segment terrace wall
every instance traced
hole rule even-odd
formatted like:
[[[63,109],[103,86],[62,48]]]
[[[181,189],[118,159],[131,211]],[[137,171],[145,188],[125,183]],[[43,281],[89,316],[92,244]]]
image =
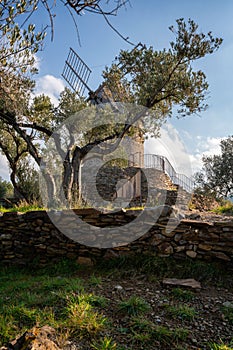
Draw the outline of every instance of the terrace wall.
[[[92,209],[75,210],[75,214],[86,223],[100,227],[115,227],[115,234],[117,238],[119,226],[126,225],[125,232],[121,237],[123,245],[115,248],[98,248],[98,236],[90,235],[90,246],[79,244],[61,233],[53,224],[45,211],[29,212],[24,214],[14,213],[6,213],[0,216],[0,261],[5,264],[26,264],[35,260],[41,265],[64,258],[77,259],[81,262],[91,263],[97,260],[121,255],[138,254],[152,252],[164,257],[171,256],[178,258],[188,257],[192,259],[221,260],[228,262],[233,262],[233,219],[210,223],[197,220],[184,219],[180,220],[172,211],[171,207],[165,206],[163,211],[158,220],[154,220],[157,209],[146,209],[146,215],[143,222],[137,226],[137,232],[129,232],[126,224],[133,221],[141,211],[134,210],[120,211],[116,213],[102,214]],[[68,212],[57,212],[60,222],[66,227],[70,222],[75,221],[76,232],[79,232],[80,225],[73,215]],[[140,238],[140,231],[145,222],[152,228]],[[169,219],[176,226],[173,230],[165,230]],[[125,244],[124,238],[130,235],[131,243]],[[105,237],[111,241],[112,237]]]

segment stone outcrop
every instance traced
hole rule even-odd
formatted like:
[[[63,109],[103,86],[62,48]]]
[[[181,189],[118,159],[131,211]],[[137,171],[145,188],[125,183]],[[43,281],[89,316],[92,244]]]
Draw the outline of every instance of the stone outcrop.
[[[201,285],[200,282],[199,282],[194,279],[183,279],[169,278],[165,278],[164,280],[163,278],[162,284],[166,286],[179,287],[183,287],[193,289],[195,290],[196,288],[197,290],[201,289]]]
[[[35,327],[31,330],[27,331],[16,339],[10,342],[8,346],[0,348],[0,350],[61,350],[61,348],[57,345],[56,340],[56,332],[52,327],[48,326],[44,326],[40,328]]]

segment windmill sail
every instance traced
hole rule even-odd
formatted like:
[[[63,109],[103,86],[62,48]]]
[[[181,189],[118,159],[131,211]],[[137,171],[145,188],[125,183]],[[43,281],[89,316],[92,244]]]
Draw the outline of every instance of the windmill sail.
[[[94,92],[88,85],[88,81],[91,73],[91,69],[87,65],[71,47],[68,56],[65,62],[64,70],[63,71],[62,76],[76,93],[81,97],[84,96],[85,90],[88,90],[89,96],[88,100],[93,104],[106,103],[106,102],[121,101],[122,97],[122,93],[117,93],[109,89],[105,83],[102,83]],[[132,53],[136,50],[142,50],[145,46],[140,43],[134,47],[134,49],[130,52]],[[119,68],[123,68],[123,65],[118,64]]]
[[[90,92],[91,92],[91,90],[87,84],[91,73],[91,70],[86,64],[72,48],[71,47],[67,58],[65,62],[64,70],[63,71],[62,76],[76,93],[81,97],[83,96],[86,89]]]

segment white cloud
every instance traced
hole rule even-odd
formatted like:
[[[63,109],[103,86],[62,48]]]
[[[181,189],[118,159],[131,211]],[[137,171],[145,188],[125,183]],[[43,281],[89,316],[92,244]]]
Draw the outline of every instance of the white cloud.
[[[199,171],[202,167],[202,157],[205,156],[209,156],[216,155],[221,153],[220,142],[223,138],[217,137],[205,137],[197,136],[197,145],[196,150],[194,154],[190,155],[191,165],[192,163],[193,172]]]
[[[0,175],[3,179],[8,180],[9,180],[9,174],[8,165],[6,159],[3,155],[0,154]]]
[[[34,56],[35,60],[34,67],[39,70],[41,65],[41,59],[35,54]]]
[[[161,132],[161,137],[156,139],[152,138],[148,139],[145,143],[145,154],[153,154],[165,156],[170,162],[174,168],[178,173],[182,173],[190,177],[192,173],[190,158],[180,137],[179,133],[171,124],[167,123],[161,129],[160,134]]]
[[[53,104],[56,106],[58,105],[58,99],[60,94],[64,89],[64,85],[63,80],[52,75],[46,75],[41,77],[36,80],[36,84],[35,95],[37,96],[41,94],[44,94],[50,97]]]
[[[174,168],[178,173],[182,173],[188,176],[192,175],[196,172],[201,170],[202,166],[202,156],[209,156],[216,155],[221,153],[220,142],[223,138],[221,137],[207,137],[198,135],[194,138],[189,137],[189,134],[179,133],[171,124],[167,124],[161,128],[161,138],[153,139],[148,139],[145,143],[145,154],[156,154],[165,156],[170,161]],[[186,140],[189,139],[195,144],[195,150],[188,153],[184,145],[181,135],[185,137]]]

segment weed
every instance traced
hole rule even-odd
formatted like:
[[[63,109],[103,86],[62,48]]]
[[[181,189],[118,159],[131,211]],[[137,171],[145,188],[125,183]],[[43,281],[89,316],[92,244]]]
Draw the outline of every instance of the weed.
[[[81,266],[78,264],[76,260],[68,259],[63,259],[58,262],[54,264],[54,263],[51,265],[49,265],[42,270],[39,270],[40,275],[42,273],[43,273],[47,275],[60,276],[69,276],[73,275],[81,270]]]
[[[102,282],[102,280],[101,276],[99,276],[91,275],[89,279],[89,284],[93,286],[100,286]]]
[[[172,316],[180,318],[180,319],[193,320],[194,318],[197,314],[196,310],[192,307],[190,307],[186,305],[181,305],[175,306],[167,305],[166,308],[167,313]]]
[[[142,342],[143,343],[147,342],[151,339],[153,335],[153,331],[155,328],[155,324],[141,317],[134,317],[131,321],[131,326],[130,328],[133,334],[132,337],[132,339],[138,342]]]
[[[179,341],[183,341],[188,337],[189,333],[190,332],[186,329],[182,328],[177,328],[173,330],[170,329],[164,326],[157,326],[153,332],[153,338],[163,343],[168,343],[168,345],[171,341],[175,341],[175,342]]]
[[[45,208],[40,206],[36,201],[31,204],[29,204],[25,201],[21,201],[17,206],[12,206],[14,207],[10,208],[7,209],[1,206],[0,208],[0,212],[4,213],[5,212],[21,212],[36,211],[42,211],[46,210]]]
[[[80,303],[84,302],[88,303],[92,306],[97,307],[102,307],[102,308],[106,306],[108,301],[105,297],[99,296],[92,294],[80,294],[78,295],[77,296],[77,302]]]
[[[147,320],[147,319],[140,317],[135,317],[131,319],[131,328],[134,330],[141,331],[139,332],[147,331],[154,328],[154,323]]]
[[[13,306],[8,308],[7,312],[14,318],[14,322],[18,325],[18,327],[22,328],[27,327],[25,328],[30,328],[34,326],[36,324],[37,320],[38,314],[36,309],[32,309],[28,308],[23,305],[20,306],[16,305],[18,306]]]
[[[183,261],[178,261],[174,265],[174,258],[169,258],[165,259],[152,254],[141,254],[136,257],[130,257],[123,256],[100,263],[99,268],[108,272],[111,270],[111,275],[121,276],[131,272],[139,271],[147,276],[151,279],[151,276],[156,276],[156,278],[172,277],[179,278],[194,278],[200,281],[204,280],[206,282],[228,279],[230,284],[232,280],[230,275],[228,276],[224,266],[220,264],[211,263],[195,260],[187,259]]]
[[[194,295],[192,291],[188,290],[184,290],[180,288],[176,288],[172,289],[171,293],[174,298],[181,301],[190,301],[194,299]]]
[[[178,342],[179,341],[185,341],[187,338],[189,334],[189,331],[187,329],[183,328],[177,328],[172,331],[173,332],[173,336],[172,336],[174,340]]]
[[[117,350],[117,345],[116,343],[112,341],[112,338],[104,337],[104,338],[97,342],[95,340],[95,342],[91,344],[91,348],[95,350]]]
[[[118,310],[123,313],[133,316],[137,316],[138,315],[143,314],[150,310],[150,306],[143,298],[136,296],[131,296],[128,300],[122,301],[120,302],[118,306]]]
[[[233,307],[230,307],[224,306],[222,309],[223,314],[226,319],[228,320],[229,324],[233,325]]]
[[[214,209],[213,211],[220,214],[224,214],[233,215],[233,203],[230,201],[224,201],[226,202],[222,204],[224,205],[217,207],[219,208]]]
[[[222,343],[220,344],[212,343],[210,344],[209,345],[209,350],[233,350],[233,347],[231,345],[229,346]]]
[[[72,334],[87,335],[95,335],[103,329],[105,325],[107,320],[104,316],[93,311],[92,305],[84,300],[77,302],[76,298],[70,297],[69,296],[66,309],[67,313],[66,317],[68,318],[67,325],[70,329]]]
[[[151,336],[153,336],[149,333],[140,333],[134,332],[133,337],[132,335],[132,339],[142,343],[145,343],[151,340]]]
[[[13,338],[17,333],[17,326],[14,325],[14,320],[12,316],[13,315],[5,314],[0,314],[0,337],[1,335],[0,345],[2,345],[5,343],[9,342],[11,338]]]

